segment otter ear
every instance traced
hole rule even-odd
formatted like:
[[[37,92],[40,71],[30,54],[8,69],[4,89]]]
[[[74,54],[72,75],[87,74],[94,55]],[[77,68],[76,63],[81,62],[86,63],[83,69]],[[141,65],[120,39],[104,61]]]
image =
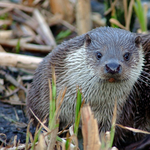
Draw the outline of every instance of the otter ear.
[[[87,35],[86,33],[85,38],[85,45],[88,46],[89,46],[91,42],[91,39],[88,33]]]
[[[138,48],[140,46],[142,39],[140,36],[137,36],[135,39],[135,44]]]

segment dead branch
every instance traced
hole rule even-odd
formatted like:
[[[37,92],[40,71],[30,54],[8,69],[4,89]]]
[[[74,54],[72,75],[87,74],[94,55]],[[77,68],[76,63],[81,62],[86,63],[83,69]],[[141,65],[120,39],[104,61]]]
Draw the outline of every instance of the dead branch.
[[[72,25],[66,21],[65,20],[61,20],[61,24],[65,26],[72,31],[77,32],[77,31],[76,27]]]
[[[20,101],[10,100],[6,100],[0,99],[1,102],[6,103],[13,105],[20,105],[25,106],[26,104]]]
[[[91,13],[91,9],[90,0],[77,0],[76,9],[76,22],[77,26],[78,34],[79,35],[83,34],[91,30],[92,28]]]
[[[30,44],[24,43],[26,44],[22,44],[21,48],[22,46],[23,50],[27,51],[31,51],[43,53],[50,53],[48,52],[52,51],[53,47],[51,46],[44,45]]]
[[[127,16],[128,18],[127,13],[127,1],[125,0],[123,0],[124,13],[125,23],[126,25],[127,21]]]
[[[47,45],[54,47],[56,47],[56,43],[52,33],[44,18],[41,14],[38,9],[35,9],[33,13],[35,17],[38,22],[38,26],[37,31],[41,36],[41,38],[42,36],[44,40]]]
[[[118,0],[115,0],[115,1],[111,3],[111,7],[104,13],[105,16],[109,14],[114,8],[117,3]]]
[[[12,38],[13,34],[13,31],[11,30],[0,30],[0,39],[4,39],[3,40]],[[0,23],[1,25],[1,20]]]
[[[6,53],[6,52],[0,44],[0,52]]]
[[[16,78],[14,78],[10,75],[5,72],[6,71],[0,70],[0,75],[4,77],[2,78],[6,78],[4,79],[9,82],[15,86],[19,88],[24,90],[26,93],[26,89],[20,84],[14,79]],[[5,53],[4,53],[2,54],[7,54]]]
[[[0,26],[5,25],[11,25],[12,24],[12,20],[0,20]]]
[[[36,69],[38,65],[42,60],[42,58],[35,57],[31,56],[26,56],[18,54],[5,53],[1,52],[0,53],[0,62],[1,66],[9,66],[21,68],[32,69]]]
[[[23,23],[27,25],[33,29],[35,32],[38,25],[37,21],[32,17],[31,17],[22,11],[17,9],[16,8],[13,12],[13,20],[14,20],[18,22]]]
[[[124,26],[117,20],[113,18],[112,17],[109,21],[111,22],[109,23],[112,23],[123,29],[127,30],[125,26]]]
[[[21,45],[22,45],[27,42],[31,42],[33,39],[33,37],[26,37],[28,38],[14,39],[10,39],[12,40],[8,39],[7,40],[5,39],[0,39],[0,45],[2,45],[10,47],[16,47],[16,46],[19,40],[20,44]]]
[[[134,3],[134,0],[131,0],[129,6],[129,8],[126,22],[126,29],[129,30],[130,23],[131,21],[132,11]]]
[[[93,23],[98,25],[100,27],[101,26],[105,26],[106,24],[106,22],[104,21],[99,13],[92,13],[91,20],[92,18]]]
[[[39,52],[48,53],[54,48],[51,46],[44,45],[30,44],[25,42],[29,42],[31,39],[31,42],[33,38],[31,37],[28,38],[21,38],[20,41],[20,48],[25,51],[32,51]],[[1,40],[0,38],[0,45],[10,47],[16,47],[17,43],[18,43],[19,39],[11,40]]]
[[[2,9],[4,10],[0,10],[0,15],[4,14],[14,9],[12,8],[14,7],[9,7],[7,8]]]
[[[34,8],[21,5],[22,4],[16,4],[9,2],[10,3],[6,2],[0,2],[0,7],[14,8],[20,9],[24,11],[32,13],[34,9]]]
[[[0,99],[4,99],[9,97],[15,94],[19,91],[19,88],[16,89],[7,95],[5,96],[0,97]]]

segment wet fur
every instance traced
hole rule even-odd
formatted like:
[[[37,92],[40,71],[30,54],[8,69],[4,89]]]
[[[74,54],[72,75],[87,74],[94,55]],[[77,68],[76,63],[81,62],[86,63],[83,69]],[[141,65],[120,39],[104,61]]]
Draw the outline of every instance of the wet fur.
[[[146,68],[147,62],[143,68],[144,61],[144,54],[146,50],[145,46],[143,51],[142,45],[147,45],[143,42],[137,49],[135,42],[137,35],[127,31],[118,29],[115,29],[107,27],[98,28],[87,33],[91,39],[92,43],[89,45],[87,45],[86,40],[86,34],[82,35],[63,43],[56,48],[47,56],[46,56],[37,69],[27,97],[27,108],[28,114],[30,118],[34,118],[32,114],[29,109],[30,107],[38,117],[42,121],[49,112],[49,94],[48,79],[51,79],[51,65],[55,66],[56,77],[57,81],[57,92],[58,92],[65,87],[67,87],[67,91],[61,109],[60,121],[62,126],[65,126],[69,123],[74,121],[74,117],[76,98],[76,86],[82,87],[82,92],[84,95],[86,102],[90,103],[92,109],[96,118],[97,118],[100,132],[110,130],[111,121],[113,112],[114,104],[115,99],[117,99],[117,112],[118,116],[117,123],[129,126],[134,127],[140,128],[148,130],[145,126],[139,123],[135,118],[142,118],[138,114],[138,109],[140,109],[140,104],[142,101],[143,97],[141,96],[143,93],[141,86],[145,88],[145,83],[143,83],[143,79],[147,83],[149,82],[149,78],[147,81],[141,76],[150,76],[143,73],[143,71],[147,72]],[[133,55],[132,61],[125,65],[122,61],[124,69],[123,75],[120,79],[121,82],[110,83],[104,80],[106,78],[101,66],[99,64],[95,59],[93,53],[95,49],[102,49],[108,54],[107,48],[112,51],[109,51],[115,54],[117,52],[116,57],[119,55],[119,51],[128,49]],[[139,135],[137,137],[130,132],[122,132],[121,128],[116,128],[115,145],[120,145],[123,143],[127,143],[125,138],[130,138],[132,135],[132,142],[140,139]],[[37,124],[36,119],[33,123]],[[148,53],[145,57],[147,60]],[[112,50],[112,47],[117,48]]]

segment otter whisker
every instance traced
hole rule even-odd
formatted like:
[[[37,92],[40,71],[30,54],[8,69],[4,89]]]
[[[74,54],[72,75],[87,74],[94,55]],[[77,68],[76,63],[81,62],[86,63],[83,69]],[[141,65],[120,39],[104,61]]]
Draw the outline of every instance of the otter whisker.
[[[147,72],[143,70],[142,73],[146,74],[149,78],[150,77],[150,73]]]

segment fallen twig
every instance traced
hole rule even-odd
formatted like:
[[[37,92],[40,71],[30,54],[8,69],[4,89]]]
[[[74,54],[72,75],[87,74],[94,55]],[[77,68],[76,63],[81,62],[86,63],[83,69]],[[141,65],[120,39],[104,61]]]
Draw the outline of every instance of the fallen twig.
[[[76,22],[77,26],[78,34],[79,35],[83,34],[91,30],[92,28],[91,13],[91,9],[90,0],[77,0],[76,5]]]
[[[20,41],[20,48],[25,51],[32,51],[39,52],[48,53],[54,48],[51,46],[45,45],[41,45],[26,43],[28,40],[28,43],[31,39],[31,42],[33,38],[31,37],[27,38],[21,38]],[[16,47],[17,44],[19,39],[11,40],[4,40],[0,39],[0,45],[10,47]]]
[[[7,8],[2,9],[4,10],[0,10],[0,15],[4,14],[14,9],[12,8],[14,7],[9,7]]]
[[[17,8],[27,12],[31,12],[29,13],[33,12],[34,8],[21,5],[22,4],[17,4],[9,2],[10,3],[6,2],[0,2],[0,7],[14,8]]]
[[[11,30],[0,30],[0,39],[7,40],[5,39],[10,39],[13,35],[13,31]],[[0,22],[0,27],[2,24],[1,25],[2,21],[0,21]]]
[[[109,23],[112,23],[123,29],[127,30],[125,26],[124,26],[117,20],[113,18],[112,17],[109,21],[111,22]]]
[[[106,25],[106,21],[103,20],[105,19],[102,19],[100,14],[98,13],[92,13],[91,18],[94,24],[97,24],[99,26],[105,26]]]
[[[20,84],[11,76],[2,70],[0,70],[0,75],[2,75],[5,79],[6,80],[15,86],[21,88],[19,89],[23,89],[26,93],[26,91],[25,87],[24,87]],[[2,53],[5,54],[7,53]]]
[[[109,14],[114,8],[117,3],[118,0],[115,0],[115,1],[111,3],[111,7],[104,13],[105,16]]]
[[[13,15],[13,20],[17,21],[18,22],[23,23],[27,25],[33,29],[35,32],[38,25],[36,20],[32,17],[23,12],[23,11],[15,9],[13,12],[12,17]]]
[[[18,54],[5,53],[1,52],[0,53],[0,62],[1,66],[11,66],[21,68],[32,69],[36,69],[39,64],[42,60],[42,58],[30,56],[26,56]]]
[[[6,53],[6,52],[0,44],[0,52]]]
[[[6,100],[0,99],[1,102],[6,103],[13,105],[19,105],[26,106],[26,104],[21,102],[21,101],[10,100]]]
[[[4,99],[9,97],[18,92],[19,90],[19,88],[16,89],[9,94],[5,96],[0,97],[0,99]]]
[[[45,21],[44,17],[42,16],[38,9],[35,9],[33,13],[35,17],[38,22],[38,26],[39,25],[37,29],[37,31],[41,36],[41,38],[42,36],[44,40],[47,45],[54,47],[56,47],[56,43],[52,33],[47,24]]]
[[[132,11],[134,3],[134,0],[131,0],[129,6],[129,8],[126,22],[126,29],[129,30],[130,23],[131,21]]]
[[[5,25],[11,25],[12,24],[12,20],[0,20],[0,26]]]

